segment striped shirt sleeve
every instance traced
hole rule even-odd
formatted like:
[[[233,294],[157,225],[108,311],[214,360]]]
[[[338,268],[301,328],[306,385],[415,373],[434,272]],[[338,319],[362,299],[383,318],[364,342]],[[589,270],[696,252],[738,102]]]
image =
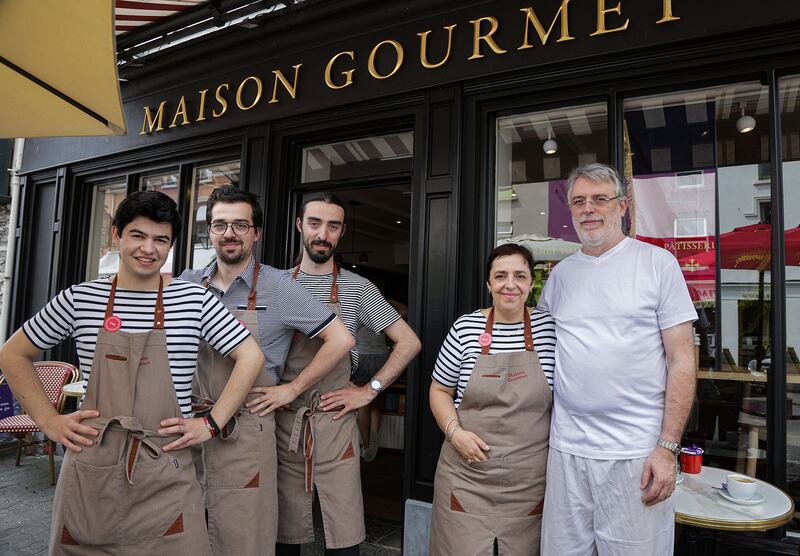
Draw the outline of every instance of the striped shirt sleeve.
[[[437,358],[432,375],[432,378],[443,386],[450,388],[454,388],[458,385],[462,364],[462,358],[465,352],[461,343],[456,324],[451,327],[444,341]]]
[[[359,319],[361,326],[366,326],[377,334],[382,333],[385,329],[396,321],[401,318],[397,310],[392,307],[374,284],[367,280],[364,286],[360,300]]]
[[[201,321],[201,337],[218,352],[224,356],[228,355],[250,336],[248,331],[221,302],[218,298],[209,291],[205,289],[203,299]]]
[[[22,330],[34,346],[43,351],[52,348],[73,334],[75,320],[73,297],[73,287],[63,290],[30,319],[23,324]]]
[[[283,274],[276,287],[277,293],[276,298],[278,303],[277,310],[283,325],[288,328],[298,330],[310,338],[315,337],[335,319],[335,315],[331,309],[315,298],[311,294],[303,285],[292,279],[289,274]]]

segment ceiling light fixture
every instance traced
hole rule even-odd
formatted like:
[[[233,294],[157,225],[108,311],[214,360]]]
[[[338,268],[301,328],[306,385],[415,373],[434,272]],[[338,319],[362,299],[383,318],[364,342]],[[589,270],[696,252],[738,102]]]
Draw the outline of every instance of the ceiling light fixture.
[[[741,117],[737,119],[736,124],[736,129],[741,133],[747,133],[751,131],[756,127],[756,123],[755,119],[751,116],[745,115],[745,102],[740,103],[741,113]]]
[[[558,149],[558,145],[556,141],[552,137],[552,129],[548,127],[548,138],[543,144],[543,150],[546,154],[551,155],[556,153]]]

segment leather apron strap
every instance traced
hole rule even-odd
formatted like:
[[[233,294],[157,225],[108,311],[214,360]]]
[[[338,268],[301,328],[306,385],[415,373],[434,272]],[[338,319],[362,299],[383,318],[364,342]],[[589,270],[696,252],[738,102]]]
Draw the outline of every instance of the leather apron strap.
[[[154,314],[154,318],[153,329],[164,329],[164,316],[163,293],[163,276],[159,275],[159,285],[156,304]],[[113,310],[117,286],[117,275],[113,278],[103,322],[105,322],[113,315]]]
[[[334,304],[339,303],[337,278],[340,272],[338,265],[335,262],[334,264],[331,289],[329,296],[329,303]],[[295,281],[299,275],[300,267],[299,265],[294,268],[292,275],[292,277]]]
[[[523,319],[524,327],[525,349],[527,351],[534,351],[534,344],[533,340],[530,314],[526,306],[524,310],[524,315]],[[492,307],[489,312],[484,332],[489,337],[489,341],[482,344],[481,355],[489,355],[492,337],[492,331],[494,324],[494,307]]]

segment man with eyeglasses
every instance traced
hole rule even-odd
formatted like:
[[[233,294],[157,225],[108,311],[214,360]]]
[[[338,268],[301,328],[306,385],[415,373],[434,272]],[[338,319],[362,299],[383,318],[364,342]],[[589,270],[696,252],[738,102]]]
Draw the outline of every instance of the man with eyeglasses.
[[[557,339],[553,410],[542,533],[542,555],[580,554],[665,555],[673,552],[675,470],[679,444],[694,395],[695,376],[692,323],[697,317],[677,260],[667,251],[625,236],[621,223],[629,204],[621,181],[613,167],[595,163],[576,168],[569,177],[568,196],[573,224],[583,247],[557,265],[545,285],[538,307],[555,318]]]
[[[306,388],[327,374],[353,347],[354,340],[344,325],[332,312],[285,272],[256,262],[253,253],[254,244],[261,236],[263,216],[256,196],[231,185],[216,188],[207,199],[206,213],[209,235],[217,256],[216,261],[204,269],[185,271],[181,277],[205,286],[251,330],[265,356],[265,366],[246,401],[229,425],[199,453],[195,453],[208,516],[208,528],[212,555],[253,555],[274,554],[277,532],[277,468],[274,411],[291,402]],[[205,349],[198,360],[198,369],[193,386],[193,409],[201,415],[214,407],[219,386],[230,369],[230,362]],[[277,386],[294,334],[320,339],[323,347],[291,384]]]

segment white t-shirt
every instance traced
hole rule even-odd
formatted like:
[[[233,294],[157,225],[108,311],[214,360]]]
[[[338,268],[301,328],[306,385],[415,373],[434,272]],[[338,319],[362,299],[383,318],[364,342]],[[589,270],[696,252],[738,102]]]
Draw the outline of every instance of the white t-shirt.
[[[555,320],[558,340],[556,348],[553,412],[550,445],[560,451],[587,458],[600,459],[625,459],[645,457],[652,451],[660,434],[664,409],[667,369],[661,330],[689,321],[694,321],[697,317],[678,263],[668,251],[628,237],[598,258],[579,251],[560,262],[550,275],[537,307],[551,314]]]

